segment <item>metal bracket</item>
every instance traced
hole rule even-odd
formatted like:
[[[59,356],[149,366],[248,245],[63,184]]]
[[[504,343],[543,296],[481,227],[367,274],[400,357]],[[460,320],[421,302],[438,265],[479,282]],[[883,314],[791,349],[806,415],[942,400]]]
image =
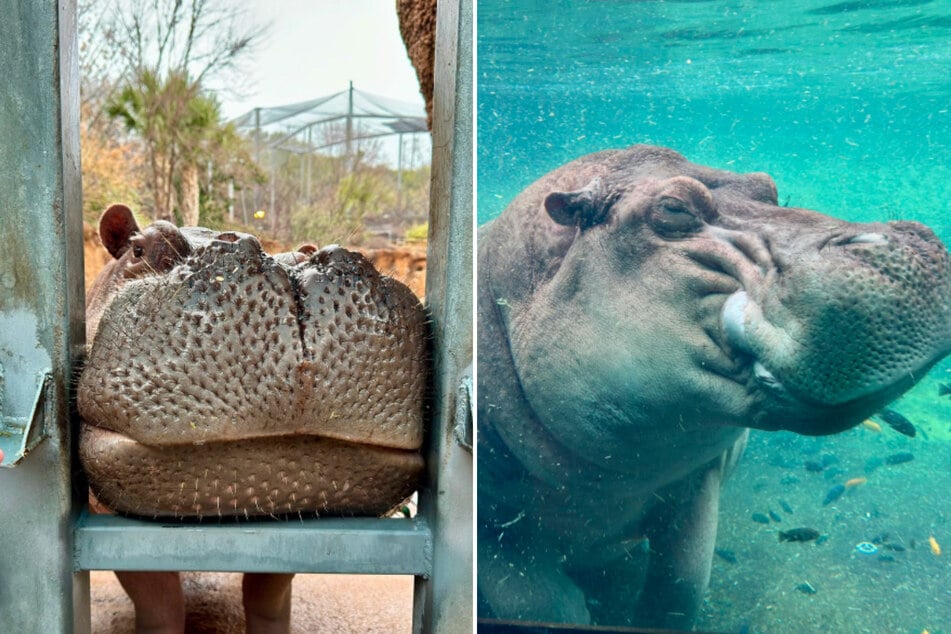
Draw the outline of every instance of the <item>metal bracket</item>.
[[[457,443],[471,454],[473,443],[473,425],[472,394],[473,386],[471,364],[465,371],[457,389],[454,419],[454,435]]]
[[[17,409],[24,411],[11,403],[5,403],[5,376],[2,363],[0,365],[0,451],[2,455],[0,467],[13,467],[18,463],[47,436],[45,422],[47,418],[48,391],[50,387],[52,378],[51,370],[47,369],[37,373],[35,378],[36,388],[29,416],[8,416],[5,412]]]

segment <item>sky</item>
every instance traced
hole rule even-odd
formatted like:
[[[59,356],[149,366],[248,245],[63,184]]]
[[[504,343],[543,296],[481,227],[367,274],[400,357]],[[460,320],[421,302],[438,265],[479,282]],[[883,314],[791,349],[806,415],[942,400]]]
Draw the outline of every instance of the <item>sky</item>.
[[[351,79],[357,89],[417,104],[422,108],[423,103],[415,73],[400,37],[394,0],[247,0],[247,18],[255,23],[271,24],[269,30],[251,59],[245,60],[249,78],[240,95],[220,94],[224,116],[231,119],[256,107],[269,107],[304,101],[346,90]]]

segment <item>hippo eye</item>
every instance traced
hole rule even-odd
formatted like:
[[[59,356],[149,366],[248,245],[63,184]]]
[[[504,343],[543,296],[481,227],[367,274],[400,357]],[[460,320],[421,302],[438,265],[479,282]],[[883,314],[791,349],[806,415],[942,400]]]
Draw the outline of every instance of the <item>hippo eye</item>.
[[[144,254],[144,248],[140,245],[134,244],[132,248],[133,254],[135,258],[141,258]]]
[[[651,214],[651,219],[654,229],[662,234],[671,235],[694,232],[702,228],[703,222],[687,202],[679,198],[668,196],[662,196],[656,201]]]

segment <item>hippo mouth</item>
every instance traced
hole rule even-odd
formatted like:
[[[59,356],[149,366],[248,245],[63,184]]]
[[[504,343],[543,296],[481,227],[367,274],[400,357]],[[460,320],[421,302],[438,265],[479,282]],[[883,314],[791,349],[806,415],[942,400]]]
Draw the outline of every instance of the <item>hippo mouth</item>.
[[[754,395],[754,405],[749,415],[749,427],[770,430],[784,429],[808,435],[823,435],[837,433],[853,426],[879,410],[900,395],[914,383],[911,372],[906,377],[887,384],[870,384],[865,392],[838,402],[823,401],[813,395],[791,386],[776,376],[780,373],[770,368],[765,352],[773,359],[793,359],[801,353],[801,344],[786,330],[773,326],[765,317],[760,306],[743,290],[738,290],[729,296],[723,304],[720,319],[723,337],[733,355],[746,371],[742,372],[748,391]]]
[[[251,235],[235,240],[210,240],[167,274],[128,282],[105,310],[78,387],[78,407],[83,423],[79,452],[95,493],[116,511],[145,516],[262,515],[304,513],[375,515],[384,512],[412,491],[422,471],[423,414],[428,376],[425,312],[408,288],[381,275],[360,255],[337,247],[324,249],[297,265],[288,265],[266,255]]]

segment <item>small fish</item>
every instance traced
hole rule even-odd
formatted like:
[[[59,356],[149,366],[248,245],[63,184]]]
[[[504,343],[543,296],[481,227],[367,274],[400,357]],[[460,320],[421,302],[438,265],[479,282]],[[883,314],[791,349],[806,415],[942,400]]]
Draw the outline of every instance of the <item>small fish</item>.
[[[929,539],[928,539],[931,551],[935,556],[941,556],[941,548],[939,544],[934,536],[929,536]]]
[[[879,555],[878,560],[887,563],[891,563],[896,562],[896,558],[894,556],[887,554],[883,554]]]
[[[771,509],[767,511],[770,519],[775,522],[782,522],[782,518],[776,513],[772,510]]]
[[[939,396],[951,396],[951,383],[943,383],[939,385]]]
[[[796,587],[796,589],[803,593],[813,595],[817,593],[817,589],[813,585],[808,582],[803,582]]]
[[[737,558],[735,554],[732,550],[720,548],[716,548],[714,552],[718,556],[729,563],[733,564],[737,563]]]
[[[890,426],[897,431],[907,436],[912,437],[916,437],[916,429],[910,421],[898,412],[888,408],[884,408],[878,415]]]
[[[889,534],[887,531],[878,534],[870,539],[869,541],[874,544],[881,544],[888,540]]]
[[[881,433],[881,425],[870,419],[866,419],[868,420],[863,421],[862,426],[868,429],[877,433]]]
[[[788,531],[779,531],[778,534],[780,542],[788,541],[793,542],[805,542],[815,540],[821,535],[817,530],[810,528],[796,528]]]
[[[890,550],[896,552],[905,552],[905,547],[899,544],[891,543],[885,543],[881,545],[885,549]]]
[[[804,465],[807,471],[814,472],[818,473],[823,471],[826,466],[816,461],[810,460],[804,461]]]
[[[751,517],[755,522],[763,524],[769,524],[770,520],[769,517],[761,513],[753,513]]]
[[[891,454],[885,458],[885,464],[890,465],[896,465],[912,461],[914,459],[914,455],[909,452],[898,452],[900,453]]]
[[[863,477],[857,477],[847,480],[844,485],[846,489],[851,488],[867,483],[867,479]]]
[[[779,504],[784,511],[789,514],[793,514],[793,510],[789,504],[784,500],[780,499]]]
[[[841,484],[837,484],[830,489],[827,493],[822,503],[823,506],[826,506],[831,503],[835,501],[841,497],[845,491],[846,487]]]

